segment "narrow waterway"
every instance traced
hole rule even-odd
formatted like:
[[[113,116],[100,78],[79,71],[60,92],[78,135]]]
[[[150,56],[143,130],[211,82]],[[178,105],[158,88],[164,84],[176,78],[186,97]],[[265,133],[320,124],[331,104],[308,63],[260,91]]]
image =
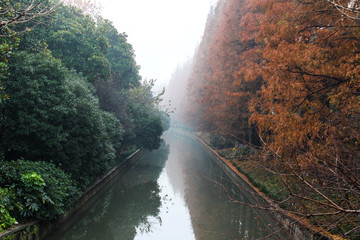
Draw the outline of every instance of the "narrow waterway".
[[[134,167],[125,174],[119,177],[115,184],[94,203],[84,214],[73,217],[66,225],[59,228],[55,235],[47,237],[51,240],[158,240],[194,240],[258,239],[274,232],[277,225],[265,214],[249,207],[231,202],[228,194],[242,201],[246,197],[246,193],[239,192],[238,188],[231,184],[226,176],[218,166],[200,146],[197,142],[181,135],[166,133],[164,137],[164,142],[159,150],[145,153]],[[273,235],[268,239],[287,239],[282,236]],[[225,185],[227,190],[223,190]]]

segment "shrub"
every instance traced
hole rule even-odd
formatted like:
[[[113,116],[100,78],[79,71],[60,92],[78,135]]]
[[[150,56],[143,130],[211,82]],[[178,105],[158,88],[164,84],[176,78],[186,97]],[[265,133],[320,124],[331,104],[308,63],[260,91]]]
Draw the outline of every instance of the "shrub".
[[[234,144],[233,140],[227,137],[221,135],[213,134],[210,137],[210,143],[212,147],[216,149],[220,149],[232,147],[234,146]]]
[[[80,192],[68,175],[51,163],[45,162],[34,162],[21,160],[15,161],[2,161],[0,167],[0,185],[5,187],[0,202],[8,212],[18,220],[23,221],[30,219],[35,219],[43,221],[47,221],[63,215],[74,199]]]
[[[16,219],[10,216],[10,214],[8,210],[1,204],[0,205],[0,233],[4,231],[6,229],[12,226],[16,223]],[[1,192],[1,188],[0,190]]]

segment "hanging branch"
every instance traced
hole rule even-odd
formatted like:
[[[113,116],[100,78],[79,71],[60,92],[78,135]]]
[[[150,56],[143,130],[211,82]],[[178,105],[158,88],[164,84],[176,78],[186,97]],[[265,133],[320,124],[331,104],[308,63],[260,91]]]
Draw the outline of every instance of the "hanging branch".
[[[46,0],[32,0],[27,3],[15,3],[5,0],[4,5],[0,9],[0,37],[7,37],[12,35],[15,33],[19,33],[30,30],[30,28],[26,27],[22,30],[15,28],[20,24],[27,24],[31,23],[36,25],[40,23],[39,19],[50,15],[53,13],[58,5],[50,1]]]

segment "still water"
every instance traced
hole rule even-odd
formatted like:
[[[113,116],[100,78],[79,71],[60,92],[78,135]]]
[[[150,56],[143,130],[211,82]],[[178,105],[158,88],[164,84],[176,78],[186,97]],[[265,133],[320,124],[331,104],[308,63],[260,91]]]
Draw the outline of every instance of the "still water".
[[[82,215],[76,216],[64,226],[59,228],[55,235],[46,238],[52,240],[170,240],[218,240],[241,239],[258,239],[274,232],[277,225],[264,213],[246,206],[234,203],[229,198],[227,194],[242,201],[246,197],[246,193],[242,193],[228,181],[227,177],[217,165],[197,143],[186,137],[168,132],[164,136],[164,141],[160,149],[152,152],[146,152],[140,159],[136,165],[125,174],[119,177],[113,186],[105,193]],[[272,236],[268,239],[287,239],[282,236]],[[227,190],[223,190],[225,185]]]

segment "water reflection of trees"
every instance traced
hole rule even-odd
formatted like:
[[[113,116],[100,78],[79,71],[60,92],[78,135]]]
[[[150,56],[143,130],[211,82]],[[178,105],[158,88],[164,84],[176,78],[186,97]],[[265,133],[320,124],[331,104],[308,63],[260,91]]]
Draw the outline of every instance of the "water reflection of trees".
[[[185,189],[184,197],[190,212],[191,220],[195,236],[197,240],[201,240],[214,239],[218,240],[239,239],[254,239],[259,238],[268,234],[270,230],[268,224],[275,225],[267,216],[260,216],[259,211],[246,206],[236,204],[230,201],[225,192],[223,186],[227,188],[229,193],[237,199],[242,200],[245,196],[241,193],[237,187],[233,185],[213,161],[209,161],[209,157],[196,142],[192,142],[187,138],[178,136],[175,138],[169,138],[172,149],[171,155],[167,166],[175,165],[180,166],[183,173],[183,189]],[[170,179],[174,174],[171,172],[167,172]],[[172,156],[176,152],[172,150],[176,148],[177,156]],[[167,167],[167,171],[174,171],[172,169]],[[177,165],[170,161],[178,161]]]
[[[97,204],[87,211],[85,216],[78,221],[70,231],[68,231],[62,239],[71,240],[69,239],[86,240],[110,240],[114,239],[131,240],[136,236],[137,231],[146,232],[151,231],[152,221],[161,221],[159,215],[161,204],[160,189],[157,181],[169,155],[169,146],[162,142],[161,147],[157,150],[145,153],[136,166],[118,180],[114,185]]]

